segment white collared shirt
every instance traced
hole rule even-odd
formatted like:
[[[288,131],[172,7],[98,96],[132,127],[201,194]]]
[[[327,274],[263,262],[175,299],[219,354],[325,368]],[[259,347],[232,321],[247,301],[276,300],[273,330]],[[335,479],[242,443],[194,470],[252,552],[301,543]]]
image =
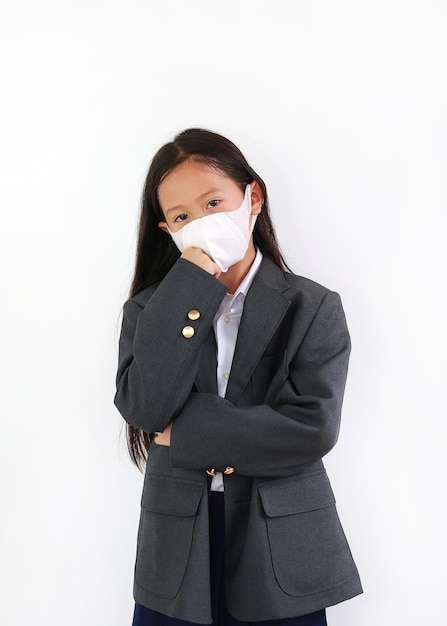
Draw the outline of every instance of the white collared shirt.
[[[247,274],[244,278],[234,294],[226,294],[214,317],[213,324],[217,347],[217,382],[218,396],[225,397],[226,391],[236,344],[237,336],[246,296],[263,258],[261,251],[257,248],[257,254]],[[211,490],[216,491],[224,491],[223,478],[222,473],[218,473],[212,478]]]

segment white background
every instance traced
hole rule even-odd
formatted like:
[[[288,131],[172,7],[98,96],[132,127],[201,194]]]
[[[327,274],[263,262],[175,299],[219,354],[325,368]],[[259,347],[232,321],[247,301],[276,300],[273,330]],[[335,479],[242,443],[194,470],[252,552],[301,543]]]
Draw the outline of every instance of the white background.
[[[447,4],[442,0],[309,1],[102,0],[3,0],[0,5],[1,124],[1,246],[0,619],[1,626],[131,626],[132,576],[142,477],[126,457],[121,418],[113,405],[120,313],[132,277],[139,199],[148,164],[155,150],[184,127],[205,126],[232,138],[267,183],[278,236],[292,269],[341,292],[352,336],[353,350],[339,443],[326,459],[340,514],[364,583],[365,594],[327,611],[330,626],[415,626],[445,623],[446,551],[445,479],[447,347],[445,334],[447,111]]]

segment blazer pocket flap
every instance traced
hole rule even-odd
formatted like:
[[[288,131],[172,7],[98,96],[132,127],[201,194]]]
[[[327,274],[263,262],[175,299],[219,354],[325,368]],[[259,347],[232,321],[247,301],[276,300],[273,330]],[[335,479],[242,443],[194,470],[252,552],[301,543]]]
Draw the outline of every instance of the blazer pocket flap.
[[[330,506],[335,504],[335,498],[325,470],[258,483],[259,490],[265,514],[269,517],[285,516],[314,510]]]
[[[196,481],[185,479],[160,476],[151,474],[146,476],[141,503],[142,508],[148,511],[170,515],[185,517],[192,516],[196,514],[203,491],[203,483]]]

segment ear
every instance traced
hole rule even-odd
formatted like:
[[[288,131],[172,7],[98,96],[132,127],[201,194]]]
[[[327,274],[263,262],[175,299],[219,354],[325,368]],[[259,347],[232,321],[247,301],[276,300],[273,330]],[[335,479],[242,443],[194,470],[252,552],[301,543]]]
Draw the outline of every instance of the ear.
[[[162,230],[167,234],[170,234],[167,227],[167,223],[165,222],[161,221],[159,222],[158,223],[158,227]]]
[[[252,207],[251,214],[253,215],[257,215],[261,212],[264,200],[263,194],[261,189],[258,183],[255,180],[250,184],[251,188],[251,203]]]

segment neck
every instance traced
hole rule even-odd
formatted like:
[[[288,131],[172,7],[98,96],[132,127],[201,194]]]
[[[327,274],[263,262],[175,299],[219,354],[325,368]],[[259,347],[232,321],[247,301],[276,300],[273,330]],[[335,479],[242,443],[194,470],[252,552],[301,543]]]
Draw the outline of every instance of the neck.
[[[219,281],[228,286],[230,294],[234,294],[244,278],[247,274],[256,256],[256,251],[252,240],[251,240],[244,258],[239,262],[229,268],[227,272],[219,274]]]

